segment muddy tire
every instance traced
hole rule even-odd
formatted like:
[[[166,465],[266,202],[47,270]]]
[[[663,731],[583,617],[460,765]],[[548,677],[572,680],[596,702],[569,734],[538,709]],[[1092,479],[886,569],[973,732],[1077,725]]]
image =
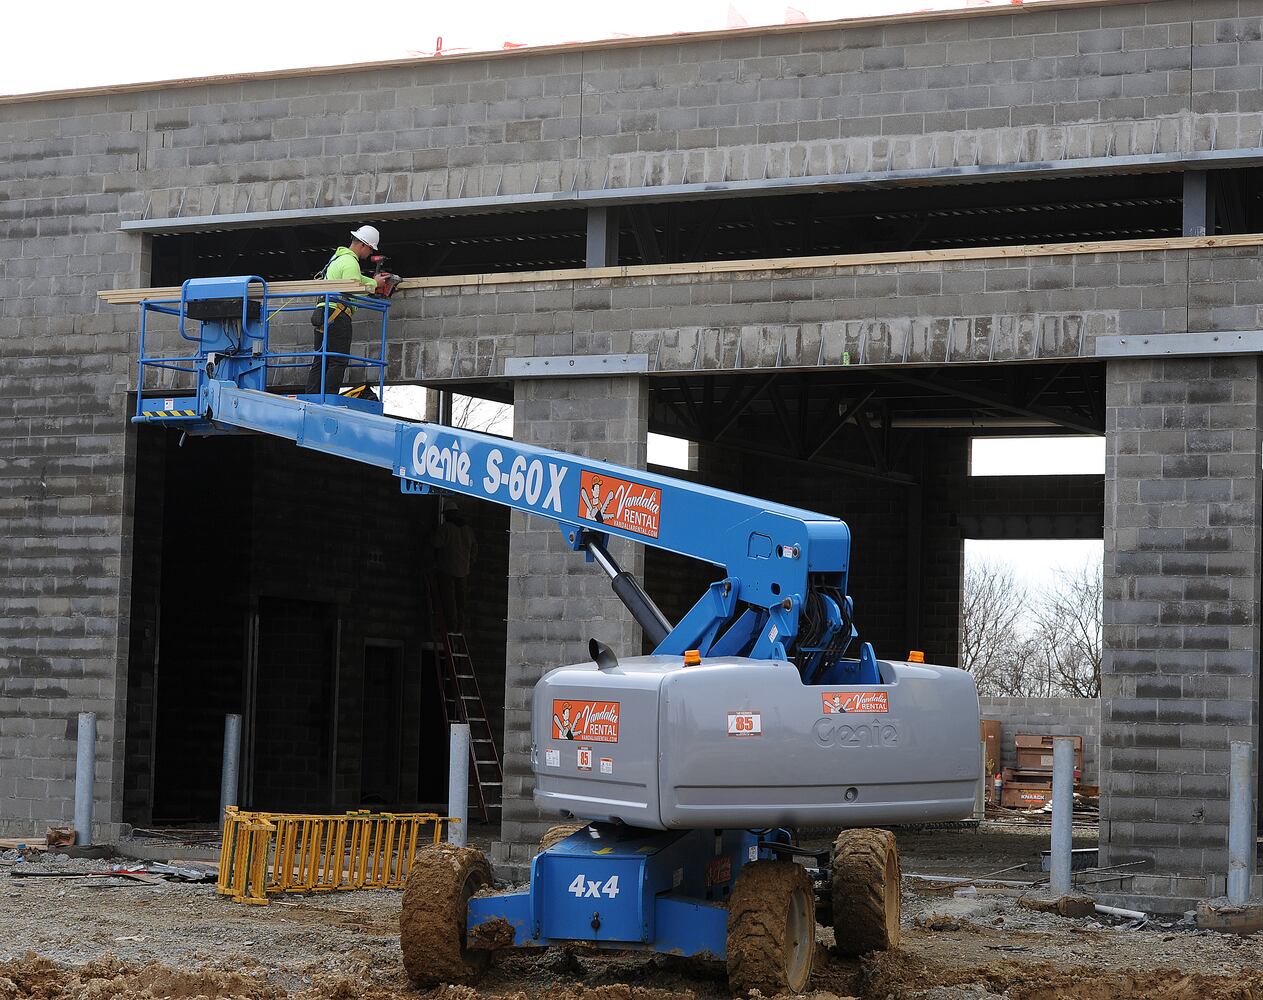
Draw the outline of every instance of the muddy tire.
[[[851,829],[841,831],[835,843],[832,865],[832,920],[838,952],[844,956],[855,957],[869,952],[891,950],[898,946],[900,934],[900,864],[895,837],[890,831],[871,829]]]
[[[537,853],[542,853],[573,834],[585,828],[588,824],[582,823],[572,823],[555,825],[549,828],[541,837]]]
[[[476,849],[441,844],[419,850],[413,860],[407,877],[400,918],[400,941],[404,964],[410,979],[418,987],[427,988],[450,983],[475,984],[486,970],[492,954],[488,951],[467,949],[465,932],[468,901],[473,894],[492,884],[492,872],[485,855]]]
[[[727,970],[730,990],[735,994],[745,994],[756,988],[769,997],[785,993],[799,993],[804,991],[810,978],[815,950],[814,892],[811,877],[804,868],[791,862],[763,860],[747,864],[741,869],[729,899],[727,931]]]

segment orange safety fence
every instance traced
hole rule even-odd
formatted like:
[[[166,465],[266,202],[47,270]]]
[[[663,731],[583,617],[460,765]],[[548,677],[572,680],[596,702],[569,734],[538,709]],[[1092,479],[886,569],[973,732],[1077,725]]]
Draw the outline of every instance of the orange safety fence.
[[[362,888],[403,888],[412,860],[419,846],[440,843],[446,824],[460,821],[432,813],[388,813],[352,812],[341,815],[319,815],[246,812],[230,806],[225,813],[217,886],[217,893],[240,903],[267,904],[269,894],[341,891]]]

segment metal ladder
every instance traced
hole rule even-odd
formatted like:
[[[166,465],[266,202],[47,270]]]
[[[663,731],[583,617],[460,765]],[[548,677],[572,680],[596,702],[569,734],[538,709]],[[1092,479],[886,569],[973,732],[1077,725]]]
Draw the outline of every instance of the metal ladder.
[[[470,787],[484,822],[491,822],[501,809],[503,778],[501,765],[490,720],[482,697],[464,633],[447,629],[439,602],[434,600],[432,607],[436,650],[438,654],[440,695],[446,724],[463,723],[470,727]]]

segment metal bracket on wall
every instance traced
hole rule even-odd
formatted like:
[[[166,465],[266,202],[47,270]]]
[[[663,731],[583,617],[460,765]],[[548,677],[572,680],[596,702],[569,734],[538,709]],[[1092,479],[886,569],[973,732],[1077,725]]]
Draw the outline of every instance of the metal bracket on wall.
[[[1098,337],[1095,342],[1095,353],[1097,357],[1153,358],[1171,356],[1197,356],[1217,354],[1244,354],[1263,353],[1263,330],[1214,333],[1179,333],[1169,334]]]
[[[587,377],[617,375],[646,374],[650,368],[648,354],[619,354],[615,355],[537,357],[517,357],[504,359],[504,376],[509,377]]]

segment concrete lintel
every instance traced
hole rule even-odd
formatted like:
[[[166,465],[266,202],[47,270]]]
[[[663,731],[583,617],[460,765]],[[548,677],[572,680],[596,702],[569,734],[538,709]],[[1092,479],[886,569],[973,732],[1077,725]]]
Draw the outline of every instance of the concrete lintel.
[[[1096,338],[1094,354],[1098,357],[1153,358],[1171,356],[1192,356],[1263,353],[1263,330],[1218,332],[1161,334],[1147,336],[1104,336]]]
[[[1263,148],[1076,158],[1072,160],[957,166],[713,182],[549,192],[469,198],[440,198],[417,201],[226,214],[123,221],[120,230],[163,235],[211,230],[264,227],[341,221],[372,222],[432,216],[547,209],[580,208],[757,195],[789,194],[869,188],[1066,177],[1104,173],[1131,173],[1213,169],[1263,165]]]
[[[535,357],[517,357],[504,359],[504,376],[514,378],[565,377],[593,377],[619,375],[648,374],[649,366],[647,354]]]

